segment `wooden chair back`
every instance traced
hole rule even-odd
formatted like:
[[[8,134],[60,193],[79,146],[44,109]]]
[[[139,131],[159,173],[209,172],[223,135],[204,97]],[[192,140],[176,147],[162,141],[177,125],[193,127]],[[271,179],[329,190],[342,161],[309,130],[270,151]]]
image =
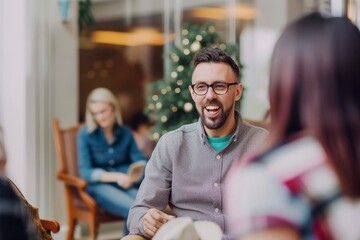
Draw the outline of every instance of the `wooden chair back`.
[[[246,118],[242,119],[244,120],[244,122],[248,123],[254,126],[266,129],[267,130],[269,130],[269,122],[265,120],[255,120]]]
[[[77,155],[77,133],[82,124],[78,124],[74,126],[70,127],[66,129],[61,129],[60,126],[59,120],[55,119],[53,124],[54,130],[54,134],[56,147],[59,163],[58,177],[61,181],[61,177],[68,176],[76,177],[73,180],[78,183],[83,185],[85,189],[86,184],[84,180],[80,178],[79,173]],[[71,208],[85,208],[86,210],[87,206],[82,199],[77,185],[67,184],[65,187],[65,191],[67,200],[67,204],[71,206]]]

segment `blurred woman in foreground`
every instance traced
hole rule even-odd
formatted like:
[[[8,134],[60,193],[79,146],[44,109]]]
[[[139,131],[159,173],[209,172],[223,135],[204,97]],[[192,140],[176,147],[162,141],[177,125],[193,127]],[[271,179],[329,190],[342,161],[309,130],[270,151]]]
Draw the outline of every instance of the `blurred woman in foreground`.
[[[236,239],[349,239],[360,239],[360,93],[360,32],[348,19],[340,17],[326,17],[316,13],[305,16],[288,26],[276,44],[272,57],[269,92],[271,109],[270,148],[261,154],[235,164],[227,179],[226,207],[229,217],[229,226]]]
[[[35,226],[33,221],[30,216],[28,210],[21,199],[14,190],[11,181],[7,178],[5,170],[6,166],[6,154],[4,140],[1,127],[0,128],[0,238],[1,240],[5,239],[10,240],[20,239],[25,240],[33,240],[37,239],[36,234]]]

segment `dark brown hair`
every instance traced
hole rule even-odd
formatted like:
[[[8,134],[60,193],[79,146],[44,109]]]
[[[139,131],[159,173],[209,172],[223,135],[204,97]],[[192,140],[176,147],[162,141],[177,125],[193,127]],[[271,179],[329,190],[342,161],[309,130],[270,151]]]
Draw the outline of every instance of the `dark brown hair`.
[[[219,48],[204,47],[195,55],[194,60],[194,67],[201,63],[208,63],[212,62],[219,63],[224,63],[230,66],[238,81],[239,81],[240,72],[239,67],[233,59],[224,51]]]
[[[272,121],[270,129],[272,136],[272,145],[276,144],[292,134],[305,129],[315,136],[324,148],[328,161],[333,168],[338,177],[342,192],[351,198],[360,197],[360,78],[360,31],[345,17],[325,17],[317,13],[312,13],[300,19],[288,26],[278,41],[274,49],[271,65],[269,92],[271,109],[270,113]]]

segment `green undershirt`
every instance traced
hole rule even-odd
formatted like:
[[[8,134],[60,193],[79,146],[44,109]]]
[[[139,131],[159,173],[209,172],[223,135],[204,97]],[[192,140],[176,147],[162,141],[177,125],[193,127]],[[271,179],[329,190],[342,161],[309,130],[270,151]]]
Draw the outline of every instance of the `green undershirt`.
[[[234,134],[235,133],[231,133],[230,135],[223,137],[213,137],[207,136],[208,140],[210,144],[215,150],[219,151],[225,148],[228,144],[231,138]]]

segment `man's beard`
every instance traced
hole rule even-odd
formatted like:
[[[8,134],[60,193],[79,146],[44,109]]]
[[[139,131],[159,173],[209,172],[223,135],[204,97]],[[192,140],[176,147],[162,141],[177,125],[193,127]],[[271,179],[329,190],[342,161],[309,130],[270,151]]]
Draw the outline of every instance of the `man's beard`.
[[[223,106],[223,105],[217,101],[216,102],[221,106],[220,109],[221,113],[220,114],[215,120],[215,122],[208,118],[206,118],[202,112],[199,114],[203,123],[204,124],[206,128],[214,130],[214,129],[218,129],[222,127],[224,125],[228,118],[233,108],[233,105],[229,107],[225,112]],[[206,109],[203,111],[207,111]]]

